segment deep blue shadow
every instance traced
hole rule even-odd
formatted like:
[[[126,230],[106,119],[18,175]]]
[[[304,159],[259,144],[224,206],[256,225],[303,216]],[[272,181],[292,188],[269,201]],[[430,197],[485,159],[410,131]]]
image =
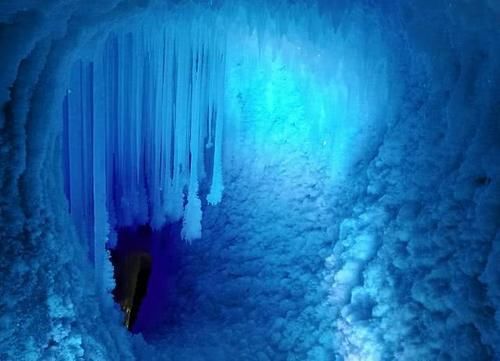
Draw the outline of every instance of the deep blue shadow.
[[[118,239],[117,246],[111,251],[112,259],[115,269],[115,277],[117,285],[113,293],[116,302],[123,306],[130,298],[129,304],[133,305],[128,328],[134,333],[140,333],[147,334],[152,332],[161,324],[175,322],[175,316],[172,311],[175,305],[177,291],[176,282],[179,273],[181,249],[184,244],[180,236],[181,222],[165,226],[161,231],[153,231],[149,225],[117,229]]]

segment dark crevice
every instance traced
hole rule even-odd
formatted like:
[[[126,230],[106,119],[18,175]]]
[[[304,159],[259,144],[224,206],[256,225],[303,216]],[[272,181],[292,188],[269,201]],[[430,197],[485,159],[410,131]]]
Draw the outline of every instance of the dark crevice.
[[[170,306],[175,302],[179,252],[178,247],[181,241],[179,235],[180,225],[170,225],[161,230],[155,231],[148,225],[122,228],[117,230],[118,239],[115,248],[110,250],[114,271],[116,286],[113,292],[113,297],[116,303],[120,305],[124,313],[124,323],[129,330],[134,333],[142,333],[153,330],[169,317],[168,311]]]
[[[113,292],[114,299],[121,307],[125,315],[124,322],[128,329],[131,331],[135,323],[143,300],[147,293],[148,283],[151,272],[152,262],[150,251],[151,238],[152,232],[150,226],[142,226],[135,229],[123,229],[118,232],[118,243],[116,248],[111,250],[111,259],[115,269],[115,276],[116,286]]]

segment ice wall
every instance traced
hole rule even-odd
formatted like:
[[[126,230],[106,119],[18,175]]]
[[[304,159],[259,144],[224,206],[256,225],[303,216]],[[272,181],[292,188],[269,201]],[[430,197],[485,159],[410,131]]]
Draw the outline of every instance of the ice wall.
[[[408,57],[401,74],[405,90],[398,100],[400,104],[397,123],[389,129],[377,154],[366,169],[366,190],[362,197],[352,201],[352,214],[340,224],[339,237],[331,257],[333,292],[335,303],[345,305],[339,308],[341,318],[336,322],[348,359],[383,359],[387,357],[410,359],[496,360],[499,356],[498,343],[499,332],[497,287],[492,284],[491,264],[498,262],[497,254],[499,187],[498,183],[499,131],[496,113],[498,108],[498,34],[493,25],[498,19],[498,12],[482,3],[478,6],[463,2],[447,6],[437,3],[425,8],[407,7],[401,17],[408,41],[409,53],[398,55]]]
[[[97,303],[92,276],[89,272],[84,250],[68,216],[62,184],[60,135],[62,129],[60,119],[60,102],[64,93],[61,86],[66,78],[70,63],[69,58],[76,47],[85,27],[91,34],[109,9],[105,6],[74,21],[69,20],[80,12],[86,13],[87,7],[68,2],[20,3],[4,2],[0,2],[2,63],[0,99],[3,110],[0,117],[2,151],[0,171],[1,185],[1,281],[2,286],[1,315],[0,358],[6,360],[75,359],[80,358],[111,359],[132,359],[132,353],[116,316],[102,313],[102,305]]]

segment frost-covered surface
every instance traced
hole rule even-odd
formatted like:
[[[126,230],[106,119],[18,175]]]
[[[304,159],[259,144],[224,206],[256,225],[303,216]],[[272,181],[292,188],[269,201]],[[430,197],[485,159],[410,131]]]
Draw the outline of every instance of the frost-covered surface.
[[[256,30],[260,51],[275,34],[301,41],[309,49],[336,49],[326,45],[331,29],[338,30],[337,48],[347,56],[340,71],[334,53],[322,54],[331,58],[315,64],[314,57],[284,57],[284,68],[296,75],[316,67],[351,90],[322,85],[314,88],[315,99],[333,99],[335,119],[349,119],[334,131],[318,121],[320,134],[342,134],[330,149],[329,136],[325,145],[334,161],[309,145],[318,136],[295,136],[289,125],[307,118],[307,108],[296,107],[304,98],[292,98],[293,86],[272,101],[278,112],[264,108],[270,103],[231,104],[246,123],[233,123],[236,128],[273,116],[284,133],[259,130],[259,140],[239,131],[243,140],[260,145],[254,149],[239,147],[238,139],[228,139],[224,158],[226,186],[220,207],[207,208],[203,239],[187,253],[185,279],[178,281],[198,292],[198,299],[181,292],[179,312],[186,326],[162,342],[151,336],[155,351],[123,334],[118,314],[106,298],[97,297],[96,285],[82,233],[77,235],[67,211],[61,167],[62,105],[74,61],[87,56],[79,51],[145,11],[166,11],[166,1],[44,1],[0,1],[0,102],[3,108],[0,118],[1,239],[0,280],[2,295],[0,302],[0,359],[133,359],[132,347],[139,359],[172,354],[192,360],[204,353],[207,360],[227,358],[321,360],[338,356],[338,360],[499,360],[500,289],[499,188],[499,24],[500,8],[497,0],[443,1],[364,2],[366,19],[343,2],[320,1],[318,11],[325,16],[318,21],[315,8],[308,10],[282,2],[211,2],[213,9]],[[288,73],[266,68],[277,76],[268,86],[290,85]],[[214,204],[221,196],[219,186],[207,199]],[[283,141],[283,133],[294,141],[285,146],[269,146]],[[249,11],[241,13],[234,4],[242,3]],[[235,340],[228,351],[221,340]],[[293,55],[285,41],[283,54]],[[305,106],[319,105],[308,98]],[[189,339],[194,348],[185,351]],[[249,93],[241,81],[242,94]]]
[[[206,210],[203,226],[204,234],[202,240],[193,244],[183,255],[183,268],[178,283],[178,311],[177,328],[169,328],[165,340],[178,347],[192,348],[200,354],[194,360],[213,360],[215,353],[204,355],[200,350],[211,347],[223,355],[216,359],[268,360],[305,359],[326,360],[333,355],[333,312],[328,300],[328,289],[324,283],[324,261],[332,248],[335,231],[332,206],[333,193],[328,186],[327,167],[318,165],[305,154],[288,155],[285,151],[261,167],[262,159],[244,163],[245,167],[234,169],[228,180],[226,192],[220,205]],[[274,185],[279,184],[289,192],[280,192]],[[152,343],[161,343],[161,339],[153,338]],[[192,334],[189,338],[183,334],[186,330]]]

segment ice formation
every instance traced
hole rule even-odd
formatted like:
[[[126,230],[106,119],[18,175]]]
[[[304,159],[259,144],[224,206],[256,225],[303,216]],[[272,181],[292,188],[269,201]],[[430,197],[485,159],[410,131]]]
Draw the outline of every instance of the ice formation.
[[[215,173],[210,202],[216,204],[220,198],[222,181],[220,160],[223,116],[224,68],[220,43],[224,41],[215,26],[180,21],[167,27],[159,22],[135,28],[118,29],[120,35],[113,34],[94,52],[94,58],[80,61],[75,65],[64,105],[65,153],[67,190],[71,213],[79,224],[79,233],[104,242],[110,229],[148,223],[158,230],[167,222],[174,222],[183,217],[185,226],[183,232],[185,239],[190,240],[201,237],[201,202],[199,198],[199,184],[206,176],[205,163],[213,164],[214,169],[208,169],[208,181]],[[104,244],[94,246],[95,251],[104,249]],[[187,203],[184,207],[184,191],[187,187]],[[214,158],[214,162],[205,162],[206,156]]]
[[[82,0],[0,1],[0,150],[0,285],[0,360],[345,360],[500,360],[500,127],[500,7],[497,0],[417,1],[253,1]],[[108,251],[117,245],[119,228],[149,225],[155,232],[152,285],[142,313],[165,323],[140,335],[129,335],[121,324],[121,315],[110,294],[115,281]],[[172,262],[179,266],[178,277],[169,273]]]

